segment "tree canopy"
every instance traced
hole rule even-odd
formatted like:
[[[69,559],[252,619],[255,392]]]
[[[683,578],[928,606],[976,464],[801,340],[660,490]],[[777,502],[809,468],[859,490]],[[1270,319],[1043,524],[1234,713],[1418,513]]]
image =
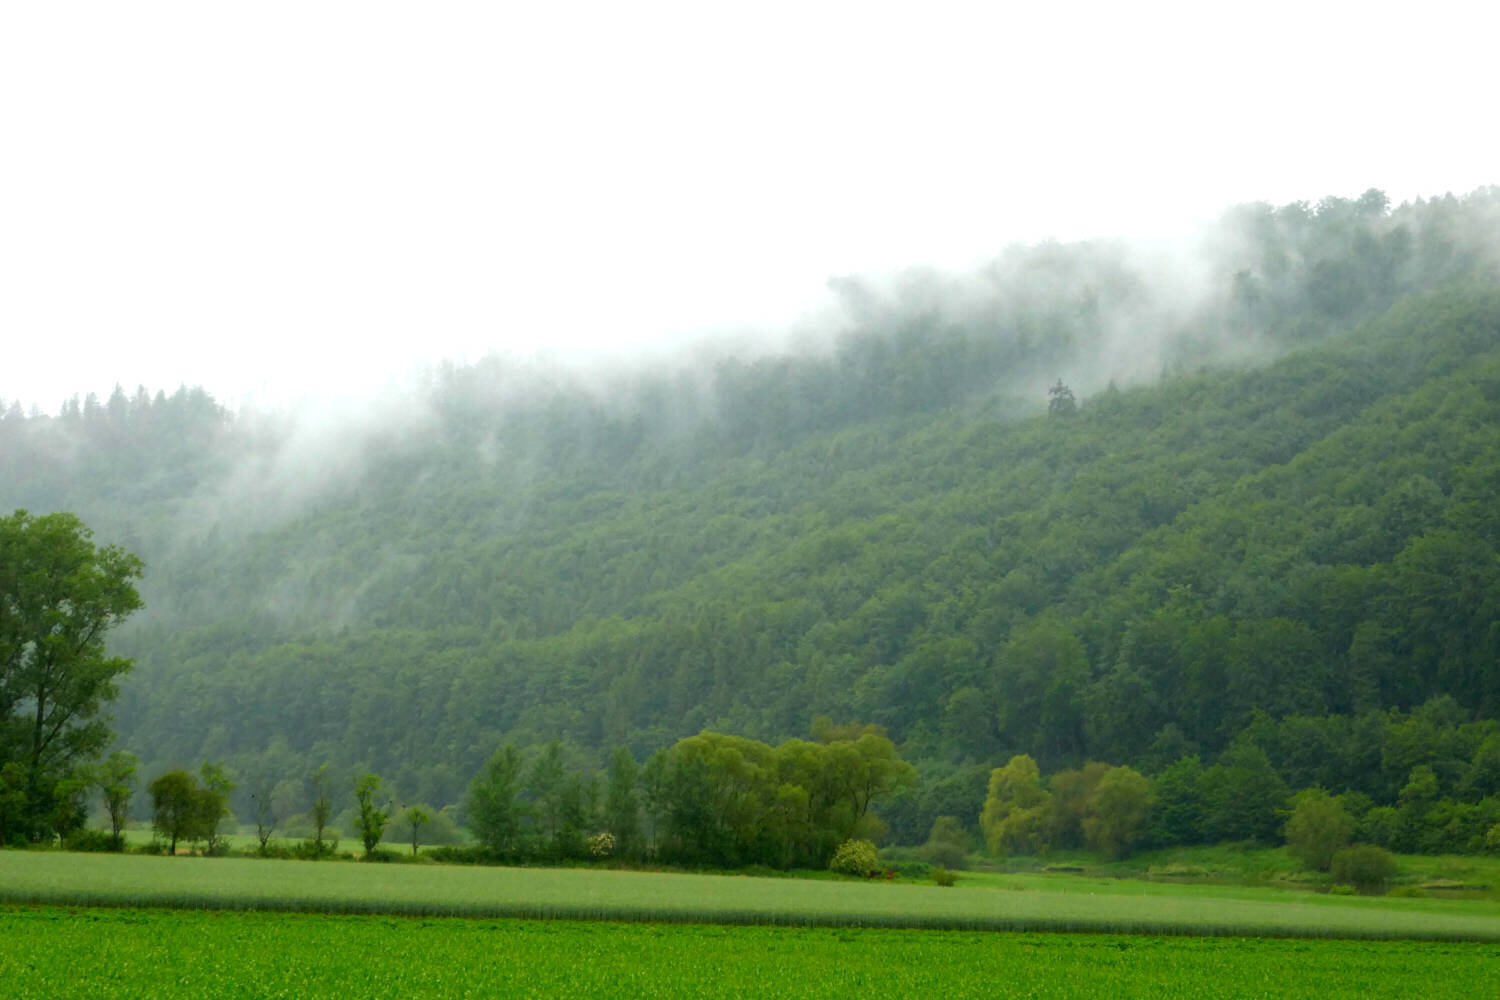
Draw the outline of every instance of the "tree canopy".
[[[74,515],[60,512],[35,517],[20,509],[8,517],[0,517],[0,768],[13,767],[22,780],[17,796],[0,802],[8,814],[0,823],[6,834],[36,837],[52,833],[62,783],[78,779],[81,767],[105,749],[111,736],[102,708],[118,694],[117,679],[132,667],[131,660],[107,654],[104,636],[142,605],[133,582],[142,575],[142,561],[114,546],[95,546],[90,530]]]
[[[327,763],[345,793],[358,774],[379,772],[402,801],[458,806],[498,746],[516,746],[515,821],[564,851],[617,746],[642,763],[635,798],[622,771],[614,807],[621,851],[665,837],[711,856],[740,850],[730,820],[714,839],[680,837],[702,817],[647,811],[631,843],[628,806],[726,773],[767,774],[763,751],[709,741],[671,767],[656,753],[713,732],[779,749],[807,735],[818,714],[878,725],[922,780],[882,795],[863,817],[916,844],[946,815],[975,833],[992,770],[1019,754],[1033,758],[1057,807],[1038,836],[1083,844],[1094,760],[1156,779],[1144,838],[1277,837],[1287,792],[1316,785],[1371,801],[1351,814],[1384,844],[1471,843],[1500,785],[1500,743],[1482,749],[1500,712],[1500,529],[1500,295],[1493,275],[1500,190],[1391,207],[1380,194],[1232,210],[1214,231],[1189,302],[1121,246],[1104,242],[1013,248],[972,275],[912,274],[890,283],[839,281],[849,320],[819,351],[774,353],[578,380],[497,358],[435,368],[411,395],[379,398],[373,418],[321,437],[291,420],[227,410],[196,389],[69,400],[56,415],[0,414],[0,509],[71,510],[150,559],[149,610],[115,632],[111,647],[138,662],[115,705],[122,741],[154,775],[185,759],[223,760],[235,774],[302,776]],[[31,793],[25,756],[9,748],[0,767],[0,822],[13,822]],[[1076,408],[1066,420],[1047,416],[1047,390],[1063,374]],[[556,739],[566,766],[531,773]],[[469,796],[470,818],[501,799]],[[782,817],[806,785],[788,781]]]

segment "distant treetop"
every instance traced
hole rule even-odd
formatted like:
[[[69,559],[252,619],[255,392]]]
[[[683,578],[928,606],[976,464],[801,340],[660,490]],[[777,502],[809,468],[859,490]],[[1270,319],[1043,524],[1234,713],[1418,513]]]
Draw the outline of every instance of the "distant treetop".
[[[1049,402],[1048,406],[1049,414],[1067,416],[1076,413],[1077,409],[1076,399],[1071,389],[1059,379],[1048,391]]]

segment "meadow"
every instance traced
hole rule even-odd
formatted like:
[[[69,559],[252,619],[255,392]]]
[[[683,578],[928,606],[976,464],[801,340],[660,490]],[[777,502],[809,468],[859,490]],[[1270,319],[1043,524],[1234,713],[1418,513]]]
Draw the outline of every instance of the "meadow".
[[[476,920],[198,911],[0,907],[0,982],[13,1000],[176,998],[382,996],[441,998],[507,997],[756,998],[988,998],[1199,997],[1222,1000],[1275,997],[1368,998],[1419,996],[1437,998],[1500,995],[1500,969],[1492,947],[1474,944],[943,932],[894,929],[804,928]]]
[[[1500,942],[1500,902],[1422,898],[1350,897],[1239,887],[1178,885],[1097,878],[991,875],[967,877],[952,889],[925,884],[816,880],[579,869],[499,868],[0,851],[0,903],[212,910],[256,910],[350,914],[577,919],[671,923],[1067,932]]]

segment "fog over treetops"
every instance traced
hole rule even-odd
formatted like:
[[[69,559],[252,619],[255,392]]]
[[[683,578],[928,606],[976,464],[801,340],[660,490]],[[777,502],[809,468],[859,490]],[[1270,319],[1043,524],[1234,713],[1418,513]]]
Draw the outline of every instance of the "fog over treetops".
[[[222,758],[237,770],[376,769],[425,802],[451,803],[499,742],[565,739],[583,756],[626,744],[639,756],[704,727],[768,739],[805,734],[814,715],[881,724],[931,774],[1026,751],[1051,767],[1093,758],[1142,763],[1168,738],[1213,755],[1252,719],[1412,709],[1444,692],[1475,718],[1493,716],[1493,518],[1500,369],[1500,188],[1391,206],[1379,191],[1310,204],[1237,206],[1188,246],[1101,242],[1010,247],[972,273],[921,271],[831,281],[832,307],[765,346],[712,343],[639,363],[585,368],[497,356],[433,366],[370,397],[322,407],[228,410],[202,388],[128,389],[69,401],[54,415],[0,405],[0,508],[76,511],[98,534],[144,557],[146,609],[116,641],[138,664],[116,709],[120,741],[151,767]],[[1182,652],[1212,633],[1219,660],[1184,663]]]

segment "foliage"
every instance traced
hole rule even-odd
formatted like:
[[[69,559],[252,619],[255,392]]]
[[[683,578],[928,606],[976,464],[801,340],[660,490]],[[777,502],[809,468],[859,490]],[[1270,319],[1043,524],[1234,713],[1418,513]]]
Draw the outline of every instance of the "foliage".
[[[141,560],[116,546],[95,546],[90,529],[71,513],[34,516],[19,510],[0,520],[0,770],[15,764],[24,774],[24,785],[7,778],[8,793],[0,796],[0,843],[17,833],[34,841],[72,827],[73,799],[87,763],[107,745],[111,734],[100,711],[118,694],[117,679],[131,669],[131,660],[107,655],[104,636],[142,606],[133,582],[143,574]]]
[[[923,859],[934,865],[946,869],[963,869],[968,865],[969,835],[956,816],[940,816],[935,820],[921,853]]]
[[[370,858],[383,836],[390,818],[388,813],[381,809],[376,803],[376,797],[380,790],[381,780],[379,776],[372,773],[366,773],[357,780],[354,787],[355,796],[358,809],[358,823],[366,859]],[[412,853],[416,854],[416,847],[414,842]]]
[[[123,849],[124,843],[122,834],[129,817],[129,806],[135,790],[135,778],[138,762],[133,754],[119,750],[112,752],[95,773],[95,781],[101,792],[110,823],[110,835],[117,851]]]
[[[410,843],[412,856],[416,856],[423,838],[423,828],[429,825],[435,816],[431,807],[421,804],[414,804],[399,811],[394,822],[395,828],[405,841]]]
[[[278,826],[292,814],[295,802],[300,795],[300,783],[287,778],[277,781],[273,775],[263,774],[252,784],[251,801],[255,822],[259,853],[265,855],[270,851],[269,842]]]
[[[1143,836],[1146,824],[1150,786],[1149,780],[1129,766],[1111,768],[1102,775],[1088,799],[1088,814],[1082,823],[1087,842],[1109,858],[1119,857],[1135,846]]]
[[[122,848],[122,841],[114,835],[95,830],[80,828],[71,831],[61,842],[65,850],[77,852],[119,852]]]
[[[1016,755],[1004,767],[995,769],[990,775],[988,792],[979,822],[990,851],[998,854],[1021,853],[1034,853],[1047,846],[1044,838],[1045,820],[1051,797],[1041,786],[1040,773],[1036,763],[1029,755]]]
[[[1497,491],[1500,487],[1500,302],[1493,276],[1497,191],[1393,207],[1376,197],[1236,209],[1221,222],[1195,304],[1177,310],[1120,249],[1092,243],[1019,249],[998,258],[973,287],[936,276],[889,293],[847,281],[850,326],[822,352],[620,377],[590,389],[495,359],[434,371],[410,410],[386,396],[378,426],[349,427],[335,452],[314,448],[304,426],[220,407],[200,389],[73,400],[55,415],[0,414],[0,509],[72,510],[149,558],[148,610],[111,634],[111,648],[138,662],[114,707],[122,739],[152,775],[183,759],[223,760],[236,774],[297,779],[326,762],[338,781],[377,769],[404,800],[457,805],[495,747],[513,742],[530,770],[553,738],[565,747],[562,783],[518,781],[520,854],[577,855],[591,832],[629,823],[628,800],[606,822],[589,803],[593,779],[608,803],[611,747],[642,761],[705,729],[774,743],[820,715],[878,723],[923,785],[886,794],[859,821],[915,845],[944,814],[976,825],[993,765],[1026,753],[1048,772],[1055,804],[1035,839],[1057,848],[1083,842],[1084,772],[1090,760],[1126,765],[1157,779],[1149,843],[1278,837],[1289,790],[1317,786],[1369,796],[1358,836],[1420,850],[1481,850],[1500,788],[1497,676]],[[784,857],[823,858],[843,835],[799,839],[796,781],[773,812],[781,826],[761,841],[645,801],[704,777],[661,757],[649,792],[642,770],[639,844],[617,830],[620,850],[720,865],[775,844]],[[77,820],[72,800],[13,779],[13,740],[0,753],[0,840]],[[1149,384],[1106,364],[1118,329],[1162,330]],[[1076,393],[1070,419],[1046,419],[1042,391],[1062,374]],[[1401,797],[1415,767],[1431,768],[1435,791]],[[1204,774],[1171,768],[1195,756]]]
[[[1059,379],[1048,391],[1048,413],[1054,416],[1070,416],[1077,412],[1077,403],[1073,391]]]
[[[1382,890],[1398,869],[1395,858],[1389,851],[1373,845],[1358,844],[1338,850],[1331,858],[1330,874],[1336,883],[1350,884],[1366,892]]]
[[[951,887],[957,882],[958,878],[957,874],[943,867],[936,867],[931,870],[930,876],[933,882],[942,887]]]
[[[603,821],[607,831],[612,835],[611,855],[633,860],[642,854],[640,814],[639,767],[627,747],[616,748],[612,758]]]
[[[467,801],[469,827],[486,850],[496,857],[507,858],[516,856],[522,850],[522,823],[527,813],[519,800],[522,765],[520,753],[514,745],[508,744],[496,751],[470,786]]]
[[[1308,867],[1320,871],[1329,871],[1336,854],[1348,845],[1354,835],[1357,825],[1355,819],[1347,813],[1339,800],[1328,795],[1324,790],[1316,788],[1298,794],[1292,813],[1284,829],[1284,836],[1291,851]]]
[[[220,838],[219,830],[222,820],[230,814],[229,797],[236,785],[229,778],[222,763],[205,762],[200,771],[202,786],[196,794],[196,808],[197,814],[194,839],[202,839],[205,843],[205,852],[213,856],[227,851],[227,842]]]
[[[200,807],[201,791],[192,773],[179,769],[162,775],[152,781],[148,787],[153,813],[153,827],[157,833],[169,841],[169,854],[176,854],[179,840],[195,840],[201,827],[203,813]]]
[[[899,758],[889,738],[861,726],[843,731],[819,727],[823,741],[788,740],[774,748],[758,741],[706,731],[678,742],[660,755],[660,777],[650,805],[661,814],[657,853],[663,859],[680,863],[732,867],[756,863],[776,867],[825,867],[839,844],[847,840],[866,839],[879,829],[870,810],[875,800],[915,781],[915,769]]]
[[[603,859],[611,857],[616,853],[616,842],[614,836],[608,830],[597,834],[589,840],[588,847],[590,856],[596,859]]]
[[[331,778],[327,764],[322,764],[313,772],[310,779],[314,795],[310,813],[313,825],[314,835],[311,844],[311,854],[315,859],[333,851],[336,847],[336,837],[334,845],[330,846],[326,838],[333,810],[333,804],[331,796]]]
[[[848,840],[841,844],[835,851],[828,864],[829,870],[858,877],[869,877],[879,870],[878,850],[874,844],[866,840]]]

